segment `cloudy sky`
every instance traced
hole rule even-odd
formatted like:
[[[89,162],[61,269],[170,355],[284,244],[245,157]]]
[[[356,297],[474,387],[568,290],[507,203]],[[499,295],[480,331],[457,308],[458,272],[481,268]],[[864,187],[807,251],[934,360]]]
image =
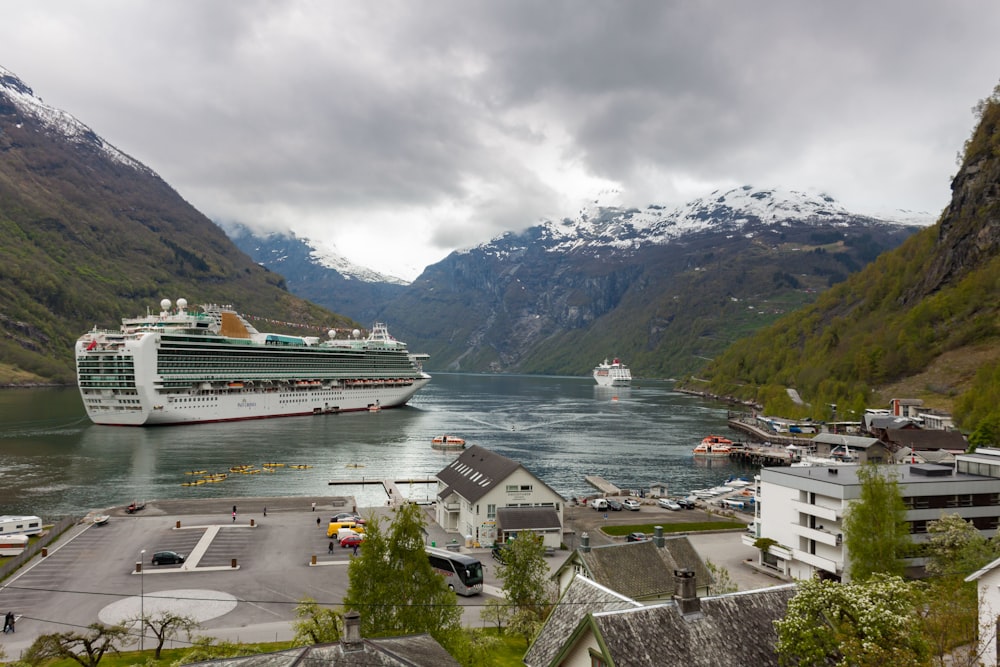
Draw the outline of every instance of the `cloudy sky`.
[[[743,185],[823,190],[860,213],[903,208],[936,214],[947,204],[958,152],[976,124],[971,108],[1000,82],[1000,2],[871,0],[863,2],[607,0],[526,2],[277,0],[0,0],[0,62],[48,103],[71,113],[115,146],[154,169],[200,211],[217,220],[242,222],[258,230],[283,229],[326,241],[355,262],[407,279],[457,249],[549,217],[572,216],[600,191],[615,190],[624,205],[678,204],[718,189]]]

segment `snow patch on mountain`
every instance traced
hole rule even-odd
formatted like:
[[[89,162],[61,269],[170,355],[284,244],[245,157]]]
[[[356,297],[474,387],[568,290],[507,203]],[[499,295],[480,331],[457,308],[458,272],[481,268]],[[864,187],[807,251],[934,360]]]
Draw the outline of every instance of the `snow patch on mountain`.
[[[90,128],[68,113],[45,104],[32,90],[10,71],[0,66],[0,93],[4,94],[17,109],[27,116],[33,117],[44,126],[58,133],[71,142],[80,145],[90,145],[95,147],[111,160],[144,173],[154,175],[153,171],[105,141]],[[21,128],[22,124],[15,126]]]
[[[747,226],[786,226],[793,223],[804,224],[846,225],[865,218],[873,224],[895,224],[909,226],[924,226],[933,224],[935,217],[926,213],[897,211],[879,215],[866,214],[849,211],[827,193],[771,188],[762,188],[747,185],[724,191],[718,190],[674,208],[654,203],[644,208],[626,208],[617,203],[621,193],[614,191],[603,192],[578,212],[578,217],[544,221],[533,229],[549,252],[566,252],[586,247],[628,250],[647,244],[666,244],[685,236],[711,230],[744,233]],[[504,234],[479,247],[491,252],[502,246],[508,251],[512,235]]]
[[[381,273],[369,268],[360,266],[351,262],[338,252],[335,246],[312,240],[303,237],[301,240],[313,249],[310,254],[310,260],[319,265],[336,271],[347,280],[354,279],[368,283],[385,283],[403,285],[407,285],[411,282],[400,278]]]

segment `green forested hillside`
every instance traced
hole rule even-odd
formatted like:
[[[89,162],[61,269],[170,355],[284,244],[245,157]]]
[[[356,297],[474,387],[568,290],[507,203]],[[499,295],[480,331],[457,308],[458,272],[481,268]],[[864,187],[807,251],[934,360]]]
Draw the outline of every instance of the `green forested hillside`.
[[[981,427],[994,440],[1000,433],[1000,403],[997,399],[1000,362],[1000,156],[1000,96],[996,93],[980,106],[980,123],[967,144],[961,169],[952,184],[953,198],[937,225],[911,237],[902,246],[879,257],[872,265],[822,295],[815,304],[792,314],[753,337],[739,341],[712,362],[699,378],[686,380],[684,387],[758,401],[770,412],[829,420],[834,403],[840,416],[860,415],[865,407],[883,407],[902,381],[936,365],[938,372],[920,387],[907,386],[929,405],[954,409],[962,427],[970,432]],[[795,388],[808,405],[794,405],[786,389]],[[934,364],[946,354],[950,364]],[[968,356],[974,363],[957,363]]]
[[[150,170],[110,156],[90,134],[75,142],[13,103],[6,103],[0,86],[0,384],[67,383],[75,380],[72,343],[92,326],[116,327],[123,316],[136,316],[158,307],[160,299],[185,297],[193,305],[209,302],[232,304],[244,312],[288,322],[344,327],[354,324],[286,292],[282,278],[258,266],[236,248],[223,233]]]

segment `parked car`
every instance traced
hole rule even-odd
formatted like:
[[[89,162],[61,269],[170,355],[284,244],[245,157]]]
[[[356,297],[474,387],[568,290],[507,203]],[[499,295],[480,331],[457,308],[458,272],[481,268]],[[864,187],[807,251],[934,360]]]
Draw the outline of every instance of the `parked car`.
[[[671,499],[667,498],[660,498],[657,502],[658,505],[663,508],[674,511],[678,511],[682,509],[681,505],[675,501]]]
[[[694,509],[696,506],[696,502],[687,498],[676,499],[677,504],[680,505],[682,509]]]
[[[359,534],[355,533],[355,534],[345,536],[344,538],[340,540],[340,546],[343,548],[347,548],[357,546],[363,542],[364,538],[364,534]]]
[[[594,510],[599,511],[605,511],[609,508],[608,501],[604,498],[598,498],[591,501],[590,505]]]
[[[630,498],[626,498],[622,503],[623,507],[628,510],[634,511],[638,511],[640,508],[640,504],[637,500]]]
[[[607,500],[608,509],[615,511],[620,511],[623,509],[623,505],[619,501],[611,499]]]
[[[331,518],[330,523],[339,522],[344,522],[349,521],[360,524],[365,524],[365,521],[359,514],[348,512],[338,514]]]
[[[153,554],[151,561],[153,565],[168,564],[179,564],[184,562],[184,555],[171,551],[160,551]]]
[[[492,558],[502,564],[505,563],[506,554],[504,553],[506,548],[504,544],[495,544],[491,550],[491,554]]]
[[[649,539],[647,535],[641,532],[632,532],[627,535],[626,540],[628,542],[638,542],[645,541]]]

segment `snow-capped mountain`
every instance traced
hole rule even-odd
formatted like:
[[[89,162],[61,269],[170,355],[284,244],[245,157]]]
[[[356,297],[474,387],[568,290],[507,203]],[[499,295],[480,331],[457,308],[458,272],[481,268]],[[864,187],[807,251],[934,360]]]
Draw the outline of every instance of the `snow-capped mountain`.
[[[666,244],[690,235],[707,232],[756,233],[773,226],[804,225],[845,227],[866,219],[872,224],[924,226],[934,223],[934,218],[930,214],[899,211],[879,216],[859,214],[842,207],[831,195],[776,188],[760,188],[747,185],[726,191],[718,190],[674,208],[653,204],[643,208],[626,208],[609,203],[618,193],[604,193],[574,218],[541,222],[537,227],[537,232],[548,250],[554,252],[607,249],[634,250],[645,244]],[[516,234],[507,233],[496,237],[482,247],[507,245]]]
[[[70,114],[45,104],[42,99],[36,96],[31,88],[10,71],[0,66],[0,88],[4,88],[5,96],[21,113],[39,120],[39,126],[58,133],[69,142],[81,145],[90,145],[103,153],[109,159],[147,174],[153,174],[152,170],[108,143],[90,128]]]

